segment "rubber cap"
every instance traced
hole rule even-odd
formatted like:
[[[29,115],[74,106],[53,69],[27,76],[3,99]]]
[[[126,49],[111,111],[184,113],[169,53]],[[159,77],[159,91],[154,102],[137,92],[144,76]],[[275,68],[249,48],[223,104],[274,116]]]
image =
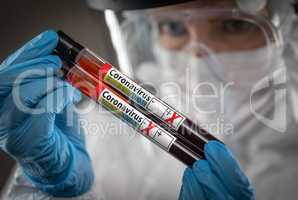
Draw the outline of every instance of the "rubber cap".
[[[70,65],[74,64],[77,56],[81,51],[84,47],[75,41],[69,36],[62,31],[60,29],[57,33],[59,37],[59,40],[57,46],[54,51],[63,61]]]

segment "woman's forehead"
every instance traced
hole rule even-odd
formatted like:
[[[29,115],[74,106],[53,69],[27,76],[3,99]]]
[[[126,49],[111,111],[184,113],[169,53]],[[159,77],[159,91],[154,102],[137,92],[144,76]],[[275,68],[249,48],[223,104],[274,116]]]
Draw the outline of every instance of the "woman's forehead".
[[[155,13],[159,13],[167,11],[171,11],[187,9],[200,8],[236,8],[237,6],[235,0],[197,0],[186,3],[169,6],[166,6],[158,8],[151,9],[149,12],[153,14]]]

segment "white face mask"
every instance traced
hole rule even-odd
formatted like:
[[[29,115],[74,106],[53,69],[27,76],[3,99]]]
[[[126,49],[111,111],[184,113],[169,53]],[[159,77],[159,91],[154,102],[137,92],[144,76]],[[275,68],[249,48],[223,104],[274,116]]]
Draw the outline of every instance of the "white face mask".
[[[241,52],[235,53],[223,53],[216,56],[216,61],[219,67],[213,67],[211,68],[223,82],[233,82],[236,88],[250,88],[259,81],[266,76],[267,76],[277,69],[278,66],[280,66],[282,61],[281,56],[281,49],[274,47],[268,46],[270,47],[262,48],[252,51]]]
[[[157,63],[145,63],[138,67],[136,75],[141,82],[149,83],[151,82],[156,88],[158,92],[158,96],[168,103],[172,105],[190,117],[195,121],[199,121],[202,124],[207,124],[214,121],[214,119],[220,111],[220,83],[212,71],[208,69],[209,65],[202,59],[198,59],[185,52],[174,53],[166,51],[158,47],[155,47],[155,51],[157,59]]]
[[[232,84],[234,88],[243,89],[251,89],[258,81],[271,74],[283,64],[283,60],[281,54],[283,49],[276,46],[269,46],[249,51],[225,53],[220,53],[216,54],[203,44],[190,44],[182,51],[169,51],[163,48],[157,42],[153,47],[155,56],[159,67],[159,73],[162,77],[164,81],[174,81],[180,84],[185,83],[183,84],[189,83],[191,88],[195,87],[198,82],[208,82],[220,84]],[[203,49],[207,56],[201,57],[196,57],[187,52],[193,52],[194,49]],[[188,72],[190,76],[185,77]],[[188,77],[187,81],[183,80]]]

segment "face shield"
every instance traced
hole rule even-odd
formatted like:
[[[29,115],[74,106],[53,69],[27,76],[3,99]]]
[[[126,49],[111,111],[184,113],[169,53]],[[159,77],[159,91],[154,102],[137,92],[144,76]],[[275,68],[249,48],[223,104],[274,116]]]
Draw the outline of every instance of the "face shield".
[[[234,112],[238,107],[233,103],[238,102],[238,106],[249,97],[251,91],[257,84],[277,70],[285,67],[282,57],[289,23],[287,19],[292,11],[281,5],[273,13],[274,4],[261,1],[258,7],[244,4],[239,1],[212,1],[208,3],[201,1],[194,1],[189,3],[137,11],[127,11],[113,16],[121,22],[118,28],[118,41],[114,42],[119,58],[120,66],[125,73],[146,86],[154,89],[158,96],[187,114],[196,118],[202,123],[206,117],[222,115]],[[108,23],[108,24],[115,35],[115,24]],[[112,17],[111,13],[106,15],[109,23]],[[279,14],[282,8],[283,15]]]
[[[152,35],[152,51],[155,58],[155,62],[159,65],[164,76],[172,76],[173,80],[177,80],[184,75],[188,69],[192,75],[197,74],[199,79],[201,68],[214,79],[224,84],[231,83],[237,87],[253,83],[266,74],[272,64],[273,58],[276,58],[281,41],[278,33],[273,26],[264,19],[238,10],[228,9],[192,9],[183,11],[171,13],[154,14],[149,18]],[[198,82],[207,80],[195,80]]]

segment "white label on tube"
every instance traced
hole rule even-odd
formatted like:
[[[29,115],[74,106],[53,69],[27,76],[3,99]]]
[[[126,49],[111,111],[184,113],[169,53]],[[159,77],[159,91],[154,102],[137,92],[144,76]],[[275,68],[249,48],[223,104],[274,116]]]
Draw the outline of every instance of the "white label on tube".
[[[148,105],[148,110],[152,113],[153,113],[165,122],[172,128],[176,130],[178,130],[179,126],[182,124],[185,119],[185,117],[162,102],[158,99],[157,98],[153,98],[151,102]]]
[[[120,92],[127,97],[144,108],[148,111],[156,116],[164,122],[173,129],[178,130],[179,126],[182,124],[185,119],[185,117],[177,111],[168,105],[164,103],[149,92],[127,77],[115,68],[111,68],[104,77],[104,81]]]
[[[158,144],[164,149],[168,151],[176,139],[175,137],[163,129],[151,120],[141,113],[135,109],[122,99],[120,98],[108,89],[104,89],[99,96],[98,101],[101,104],[108,110],[112,112],[116,116],[133,128],[154,142]]]

